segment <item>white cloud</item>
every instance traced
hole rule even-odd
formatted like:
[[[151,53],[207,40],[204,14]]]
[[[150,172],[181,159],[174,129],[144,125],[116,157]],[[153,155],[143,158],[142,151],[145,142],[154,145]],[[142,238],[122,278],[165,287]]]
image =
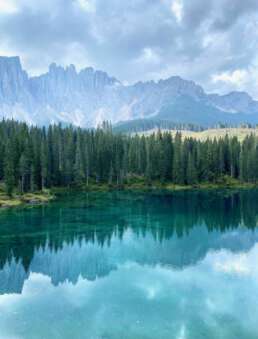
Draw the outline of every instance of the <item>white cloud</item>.
[[[237,86],[242,86],[246,81],[248,76],[248,72],[245,70],[238,69],[232,72],[224,72],[216,74],[212,76],[212,80],[214,83],[219,82],[223,82],[231,84]]]
[[[177,337],[177,339],[186,339],[186,333],[185,335],[186,331],[186,328],[184,324],[182,325],[181,326],[179,333]]]
[[[214,271],[220,273],[230,275],[237,275],[240,277],[247,276],[257,282],[258,280],[258,269],[257,264],[258,248],[258,244],[255,244],[253,248],[249,252],[237,253],[232,253],[228,251],[224,250],[207,256],[206,259],[209,264],[211,258],[211,265]]]
[[[215,269],[222,272],[226,273],[231,274],[248,275],[250,272],[250,270],[246,263],[246,257],[242,255],[240,255],[223,262],[216,262],[215,265]]]
[[[37,331],[42,322],[49,323],[56,315],[60,314],[60,299],[64,317],[59,317],[54,327],[60,329],[60,336],[64,337],[67,330],[66,326],[74,315],[78,316],[80,320],[79,326],[75,328],[74,337],[79,336],[83,332],[86,338],[112,330],[113,324],[117,333],[123,333],[124,328],[128,328],[128,335],[139,337],[142,332],[142,324],[146,324],[151,331],[157,331],[157,323],[160,327],[160,337],[166,337],[168,330],[178,339],[189,338],[188,332],[197,324],[204,323],[204,329],[213,329],[218,330],[222,337],[226,337],[229,329],[223,327],[223,319],[229,318],[238,325],[240,330],[251,335],[257,333],[257,304],[256,297],[258,290],[258,268],[257,264],[258,250],[258,243],[251,248],[241,253],[234,253],[227,250],[209,251],[205,258],[181,269],[175,269],[171,264],[162,266],[149,264],[143,265],[130,260],[124,262],[125,257],[121,260],[116,269],[104,277],[90,281],[80,276],[76,283],[67,281],[54,285],[51,278],[41,273],[32,273],[25,282],[22,294],[0,296],[0,318],[1,338],[17,338],[21,328],[27,333],[36,336]],[[34,263],[38,267],[44,268],[45,258],[50,266],[49,272],[53,274],[56,263],[63,258],[70,257],[72,253],[77,253],[79,261],[86,256],[88,251],[96,250],[97,259],[107,258],[107,263],[112,263],[114,253],[131,253],[134,248],[134,258],[141,258],[141,238],[136,243],[134,238],[127,235],[126,242],[122,246],[118,239],[112,239],[112,246],[97,250],[92,243],[92,249],[88,248],[89,244],[83,242],[80,248],[83,253],[78,253],[78,248],[66,244],[60,253],[35,253]],[[43,333],[46,338],[53,337],[52,326],[46,326]],[[168,317],[161,316],[169,309],[174,311],[168,316],[173,317],[173,322],[168,323]],[[122,316],[121,320],[117,326],[117,316],[126,309],[126,317]],[[153,237],[146,237],[147,247],[151,248]],[[164,251],[169,245],[164,243]],[[31,324],[31,314],[35,315]],[[245,312],[250,316],[242,317]],[[51,308],[49,313],[49,305],[52,301]],[[155,247],[154,254],[159,249]],[[175,243],[176,248],[181,245]],[[122,291],[120,285],[124,283]],[[148,308],[148,312],[141,311]],[[140,302],[139,307],[134,306]],[[153,318],[157,320],[154,324]],[[157,304],[159,309],[157,313]]]
[[[16,1],[8,0],[0,0],[0,15],[3,14],[10,14],[14,13],[18,11],[18,8],[15,2]]]
[[[214,34],[208,34],[204,35],[204,36],[202,40],[202,46],[203,48],[207,48],[212,47],[215,41],[217,42],[218,37]]]
[[[159,54],[151,48],[149,47],[145,47],[141,52],[140,56],[136,59],[135,60],[136,63],[156,64],[159,64],[161,60]]]
[[[104,0],[0,0],[0,55],[20,55],[24,68],[31,74],[37,74],[47,70],[49,63],[54,62],[58,64],[73,63],[79,68],[89,65],[105,71],[119,79],[131,83],[175,75],[197,82],[208,92],[218,92],[222,94],[234,90],[246,90],[254,97],[258,96],[257,60],[254,64],[258,54],[258,13],[258,1],[250,0],[245,2],[237,1],[233,11],[222,11],[228,4],[228,0],[193,1],[175,0],[161,0],[157,1],[141,0],[134,1]]]
[[[95,4],[93,0],[78,0],[78,3],[82,10],[83,9],[85,12],[94,13],[96,9],[95,8]]]
[[[183,5],[182,0],[173,0],[173,1],[171,5],[171,10],[175,17],[178,23],[180,23],[182,21],[183,15]]]

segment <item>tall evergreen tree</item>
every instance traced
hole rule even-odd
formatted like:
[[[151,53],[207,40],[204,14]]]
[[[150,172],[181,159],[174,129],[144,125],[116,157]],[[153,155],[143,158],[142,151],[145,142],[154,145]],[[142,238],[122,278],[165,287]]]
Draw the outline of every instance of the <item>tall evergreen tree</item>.
[[[14,153],[13,140],[9,139],[7,142],[5,153],[4,166],[4,180],[6,188],[6,191],[9,196],[12,196],[14,188],[15,188],[15,166],[13,156]]]
[[[1,121],[0,126],[0,181],[4,181],[7,193],[11,195],[15,188],[24,192],[56,186],[67,186],[84,184],[89,185],[91,181],[120,185],[135,178],[142,177],[150,184],[154,181],[169,182],[176,184],[196,184],[204,182],[215,182],[227,176],[245,182],[256,183],[258,179],[258,148],[257,137],[253,135],[247,136],[243,141],[239,141],[236,137],[232,138],[209,139],[203,142],[192,138],[183,138],[178,132],[173,139],[169,132],[159,132],[148,136],[130,135],[125,135],[113,132],[109,124],[95,130],[86,130],[70,126],[64,127],[54,125],[47,128],[29,127],[25,124],[12,121]]]

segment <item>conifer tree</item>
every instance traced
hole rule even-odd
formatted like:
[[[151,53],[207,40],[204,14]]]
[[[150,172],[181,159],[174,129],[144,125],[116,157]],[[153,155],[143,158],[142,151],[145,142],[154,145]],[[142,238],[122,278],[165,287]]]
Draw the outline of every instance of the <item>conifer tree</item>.
[[[12,196],[15,185],[15,174],[14,165],[15,167],[13,156],[14,152],[14,148],[12,142],[12,140],[8,140],[6,147],[5,155],[4,168],[4,180],[6,188],[6,191],[9,196]]]
[[[159,132],[155,134],[143,136],[114,133],[109,123],[95,130],[86,130],[70,126],[64,127],[54,125],[47,128],[29,127],[25,124],[12,121],[1,121],[0,126],[0,181],[4,182],[8,194],[12,194],[14,189],[19,189],[24,192],[56,186],[66,186],[85,184],[89,186],[89,182],[99,182],[120,185],[126,182],[131,178],[142,177],[150,185],[153,181],[170,182],[177,184],[196,184],[206,182],[216,182],[226,176],[246,182],[254,183],[258,182],[258,148],[257,137],[253,135],[248,136],[242,141],[227,136],[218,140],[209,139],[203,142],[192,138],[183,138],[179,132],[172,138],[170,132]]]

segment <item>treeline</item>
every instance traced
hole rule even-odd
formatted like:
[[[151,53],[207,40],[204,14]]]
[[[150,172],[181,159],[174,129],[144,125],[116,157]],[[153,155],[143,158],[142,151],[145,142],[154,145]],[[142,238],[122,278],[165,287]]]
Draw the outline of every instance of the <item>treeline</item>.
[[[258,146],[257,139],[254,135],[247,136],[242,143],[236,137],[232,138],[227,137],[217,140],[198,141],[192,138],[182,139],[179,132],[173,139],[170,133],[157,133],[150,136],[129,136],[121,134],[113,133],[110,125],[106,123],[96,130],[86,130],[70,126],[65,128],[55,125],[47,128],[31,127],[25,124],[12,121],[1,121],[0,126],[0,180],[5,182],[7,193],[11,195],[15,187],[22,192],[33,191],[55,186],[88,185],[92,182],[122,185],[130,181],[133,177],[140,176],[149,184],[155,180],[183,185],[191,185],[206,182],[215,182],[226,175],[245,182],[254,183],[258,181]]]
[[[155,129],[170,130],[176,130],[181,131],[179,130],[199,131],[197,132],[204,130],[201,126],[188,123],[175,123],[169,120],[153,119],[147,118],[149,119],[138,119],[122,122],[117,124],[113,127],[113,131],[115,132],[122,133],[136,133],[143,132]]]

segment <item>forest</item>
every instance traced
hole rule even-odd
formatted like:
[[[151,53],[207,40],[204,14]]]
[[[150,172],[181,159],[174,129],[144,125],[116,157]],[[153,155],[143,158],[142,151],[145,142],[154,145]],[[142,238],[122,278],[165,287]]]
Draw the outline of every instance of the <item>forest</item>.
[[[24,123],[3,120],[0,124],[0,181],[3,182],[7,193],[11,196],[15,189],[22,193],[35,191],[53,187],[66,187],[104,183],[120,187],[136,178],[142,178],[147,185],[151,185],[155,181],[162,183],[171,183],[181,185],[193,185],[203,183],[214,183],[227,176],[245,183],[256,183],[258,179],[258,139],[253,135],[247,136],[242,143],[235,137],[231,138],[227,136],[218,140],[212,139],[202,141],[192,138],[183,138],[179,132],[173,138],[169,132],[159,132],[149,136],[139,135],[129,135],[113,132],[111,125],[106,122],[98,129],[83,129],[71,126],[51,125],[47,127],[41,127],[29,126]]]

